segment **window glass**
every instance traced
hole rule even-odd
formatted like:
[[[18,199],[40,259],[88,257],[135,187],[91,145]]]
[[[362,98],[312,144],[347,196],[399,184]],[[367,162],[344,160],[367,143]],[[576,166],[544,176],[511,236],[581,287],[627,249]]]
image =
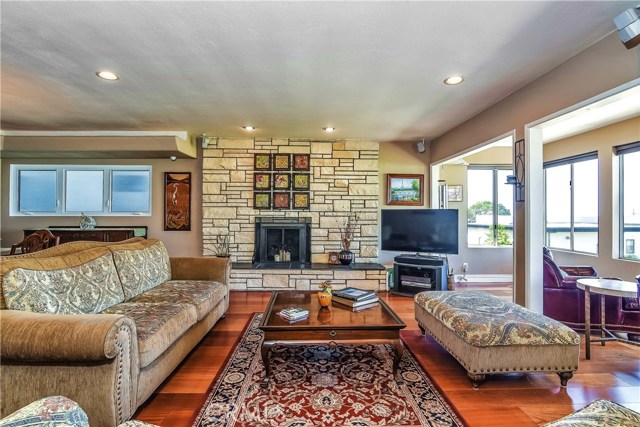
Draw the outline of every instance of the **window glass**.
[[[65,174],[66,178],[65,183],[65,210],[69,212],[99,212],[103,211],[104,195],[103,191],[104,179],[104,171],[69,170]]]
[[[467,198],[468,202],[467,215],[467,241],[469,246],[481,246],[486,245],[491,232],[491,228],[493,223],[493,171],[489,169],[467,169]]]
[[[574,208],[573,223],[574,227],[573,250],[576,251],[598,254],[598,162],[597,159],[579,162],[573,164],[573,192]]]
[[[506,184],[507,178],[513,172],[509,170],[497,170],[497,178],[496,182],[497,186],[498,203],[497,220],[498,227],[497,234],[497,246],[513,245],[513,185]]]
[[[513,244],[513,187],[506,184],[506,177],[513,172],[506,170],[493,168],[489,169],[478,169],[468,168],[467,173],[467,241],[469,246],[509,246]]]
[[[57,174],[56,170],[20,170],[18,176],[18,191],[19,195],[18,208],[20,212],[56,212],[56,200]]]
[[[568,164],[545,169],[545,194],[546,198],[545,202],[546,210],[546,245],[553,248],[567,249],[571,250],[571,165]]]
[[[622,204],[621,208],[622,218],[621,242],[623,258],[636,260],[640,259],[640,191],[639,187],[640,181],[640,151],[621,155],[622,169],[621,198]]]
[[[149,185],[150,175],[149,171],[113,171],[112,176],[111,210],[115,212],[142,212],[149,211]]]

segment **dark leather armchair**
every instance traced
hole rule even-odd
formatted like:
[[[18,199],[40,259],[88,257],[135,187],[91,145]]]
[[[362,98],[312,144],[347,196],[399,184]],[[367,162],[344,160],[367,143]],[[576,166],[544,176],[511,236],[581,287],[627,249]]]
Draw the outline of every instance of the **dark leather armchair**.
[[[629,332],[629,339],[636,341],[640,341],[640,275],[635,277],[637,284],[637,294],[636,298],[623,298],[621,304],[621,323]]]
[[[578,288],[576,283],[579,278],[597,277],[597,272],[592,266],[558,266],[548,248],[544,248],[543,261],[543,314],[561,322],[574,329],[584,329],[585,322],[584,315],[584,291]],[[640,312],[637,299],[605,296],[605,323],[608,330],[640,335]],[[601,321],[600,308],[600,296],[592,293],[590,306],[591,320],[591,325],[599,325]]]
[[[584,291],[577,288],[576,283],[578,279],[588,277],[597,277],[597,272],[592,266],[558,266],[554,260],[551,251],[545,247],[543,257],[543,314],[561,322],[574,329],[584,329]],[[600,318],[598,296],[591,295],[591,322],[599,324]]]

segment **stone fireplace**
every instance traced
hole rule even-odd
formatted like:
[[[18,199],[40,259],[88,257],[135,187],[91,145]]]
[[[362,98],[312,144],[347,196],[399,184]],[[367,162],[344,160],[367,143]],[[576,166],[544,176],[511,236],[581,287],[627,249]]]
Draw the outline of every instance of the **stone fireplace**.
[[[331,280],[337,289],[348,285],[379,290],[386,289],[386,271],[377,263],[378,249],[378,215],[380,186],[378,165],[379,142],[370,140],[317,140],[292,138],[211,138],[207,148],[203,150],[203,186],[202,213],[203,255],[214,256],[218,236],[228,236],[231,258],[233,263],[230,282],[232,290],[255,289],[290,289],[305,290],[316,289],[321,280]],[[261,210],[253,208],[254,182],[254,155],[262,153],[297,153],[310,155],[309,186],[310,204],[308,210]],[[341,251],[340,231],[350,216],[357,220],[351,247],[358,261],[349,267],[328,265],[328,253]],[[288,265],[273,262],[274,252],[278,245],[286,245],[294,261]],[[299,243],[300,236],[306,237],[303,245]]]
[[[311,219],[307,217],[297,218],[255,217],[255,235],[253,264],[258,268],[266,264],[272,264],[276,266],[303,268],[310,266],[311,260]],[[289,253],[289,259],[276,260],[281,250]]]

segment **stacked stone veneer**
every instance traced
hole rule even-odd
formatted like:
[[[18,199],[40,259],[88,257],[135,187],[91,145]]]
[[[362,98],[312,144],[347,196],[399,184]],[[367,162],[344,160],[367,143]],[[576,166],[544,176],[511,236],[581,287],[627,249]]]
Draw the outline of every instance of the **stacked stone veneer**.
[[[229,235],[231,257],[234,262],[251,262],[254,251],[255,217],[310,217],[312,224],[312,240],[311,255],[313,263],[328,263],[328,253],[340,251],[340,231],[350,214],[358,218],[351,249],[356,254],[356,263],[377,262],[378,250],[378,201],[380,188],[378,170],[379,146],[378,141],[360,140],[258,139],[224,138],[212,138],[207,148],[203,150],[203,255],[213,255],[216,235]],[[308,153],[311,159],[310,206],[309,211],[287,210],[257,210],[253,208],[253,166],[255,153]],[[386,288],[386,277],[384,271],[253,270],[233,270],[231,279],[232,289],[288,288],[297,289],[315,289],[318,280],[334,280],[336,285],[346,284],[346,279],[360,281],[349,285],[378,289]]]

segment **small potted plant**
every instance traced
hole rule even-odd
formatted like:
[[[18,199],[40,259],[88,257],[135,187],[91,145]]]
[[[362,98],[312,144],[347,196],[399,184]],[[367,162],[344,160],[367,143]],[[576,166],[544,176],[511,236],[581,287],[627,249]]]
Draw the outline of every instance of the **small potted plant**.
[[[317,294],[320,305],[323,309],[330,305],[332,297],[331,288],[332,288],[331,281],[322,281],[319,286],[321,290]]]
[[[229,235],[216,235],[215,240],[213,246],[213,252],[216,257],[222,257],[227,258],[230,256],[229,243]]]

